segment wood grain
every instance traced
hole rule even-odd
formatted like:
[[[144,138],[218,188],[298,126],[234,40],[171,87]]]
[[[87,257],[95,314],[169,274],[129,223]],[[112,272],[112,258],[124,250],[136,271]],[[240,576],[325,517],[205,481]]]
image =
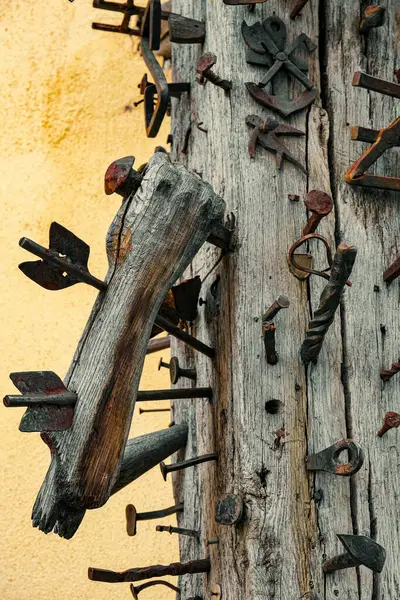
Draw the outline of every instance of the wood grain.
[[[398,429],[377,440],[376,433],[387,410],[399,410],[399,379],[393,378],[383,390],[378,370],[397,359],[400,346],[398,321],[399,295],[398,281],[386,288],[382,280],[383,269],[399,252],[399,195],[358,191],[344,184],[343,175],[364,144],[350,141],[350,126],[356,124],[377,129],[393,121],[395,100],[377,97],[351,87],[353,71],[362,69],[391,79],[399,47],[399,11],[393,0],[384,0],[388,17],[385,26],[370,33],[368,39],[359,35],[358,27],[364,3],[340,0],[324,3],[311,0],[294,22],[288,18],[294,1],[270,0],[250,14],[245,6],[227,6],[221,1],[174,0],[173,11],[206,22],[205,48],[173,46],[174,80],[192,82],[190,101],[183,97],[173,110],[174,157],[209,181],[237,216],[236,247],[204,281],[201,294],[204,299],[212,282],[220,274],[220,305],[216,316],[207,318],[209,303],[204,307],[191,332],[217,349],[215,364],[173,341],[172,350],[184,367],[197,367],[197,385],[214,387],[213,404],[197,401],[174,404],[175,422],[189,422],[189,439],[185,455],[180,451],[177,460],[217,450],[219,457],[217,465],[202,465],[173,476],[176,500],[185,502],[185,514],[178,516],[179,525],[199,530],[203,540],[219,535],[220,545],[200,548],[191,540],[180,539],[181,560],[211,556],[210,576],[181,577],[182,596],[207,596],[219,582],[225,599],[323,600],[396,599],[399,595],[399,511]],[[249,25],[274,13],[286,22],[289,41],[303,31],[320,46],[311,56],[309,77],[320,92],[310,109],[283,121],[307,133],[305,140],[288,139],[288,147],[299,160],[307,164],[307,178],[289,163],[279,173],[272,156],[260,148],[253,160],[247,155],[248,131],[245,122],[246,115],[275,116],[249,98],[244,82],[260,80],[265,70],[247,64],[240,29],[243,18]],[[313,188],[332,194],[336,210],[323,220],[317,231],[328,238],[333,249],[343,241],[354,245],[359,251],[351,282],[324,342],[317,365],[302,366],[299,353],[304,334],[326,282],[315,276],[301,283],[290,274],[286,261],[287,250],[300,235],[307,218],[304,204],[289,202],[288,193],[302,197]],[[382,575],[374,578],[364,569],[350,569],[323,576],[322,560],[343,551],[335,534],[356,532],[371,535],[386,547],[389,556]],[[337,439],[355,436],[370,459],[351,481],[324,473],[306,474],[303,458],[333,444]],[[267,365],[263,351],[261,314],[281,293],[288,296],[292,305],[276,317],[278,365]],[[215,73],[234,82],[230,96],[209,83],[203,88],[194,84],[196,59],[206,50],[218,56]],[[244,523],[232,528],[215,524],[215,501],[223,493],[241,494],[246,506]],[[206,244],[185,276],[205,276],[219,258],[217,252]],[[398,174],[399,158],[388,153],[379,164],[382,173]],[[313,242],[310,248],[315,269],[326,267],[326,254]],[[265,400],[280,399],[282,410],[274,415],[265,413]],[[191,130],[187,152],[180,153],[189,126]],[[278,429],[286,436],[275,442]]]
[[[108,289],[98,297],[64,382],[67,387],[78,395],[73,424],[68,431],[45,435],[45,440],[51,449],[52,457],[50,467],[36,501],[33,513],[33,523],[47,533],[53,529],[61,535],[69,528],[69,510],[73,515],[83,509],[99,507],[106,502],[117,480],[134,409],[136,394],[153,323],[162,302],[168,291],[190,262],[217,223],[223,219],[224,203],[207,184],[181,166],[173,166],[165,153],[156,153],[149,161],[141,186],[135,195],[124,202],[109,230],[106,243],[109,262],[109,270],[106,278]]]

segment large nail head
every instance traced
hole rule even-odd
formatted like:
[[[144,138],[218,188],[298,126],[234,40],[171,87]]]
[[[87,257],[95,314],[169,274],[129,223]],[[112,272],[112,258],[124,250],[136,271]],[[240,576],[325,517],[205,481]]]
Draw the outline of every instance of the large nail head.
[[[333,202],[332,197],[328,194],[322,191],[318,190],[311,190],[307,195],[304,202],[306,206],[311,212],[315,212],[319,215],[324,216],[329,214],[332,210],[333,206]]]
[[[216,504],[215,518],[216,522],[222,525],[233,525],[241,521],[243,515],[244,505],[241,496],[233,494],[226,494],[219,498]]]
[[[135,536],[137,532],[137,512],[135,506],[131,504],[130,504],[126,506],[126,528],[128,536]]]
[[[135,156],[128,156],[117,160],[110,164],[105,174],[105,191],[106,195],[110,195],[116,193],[126,198],[140,186],[141,179],[141,175],[132,168],[135,160]]]

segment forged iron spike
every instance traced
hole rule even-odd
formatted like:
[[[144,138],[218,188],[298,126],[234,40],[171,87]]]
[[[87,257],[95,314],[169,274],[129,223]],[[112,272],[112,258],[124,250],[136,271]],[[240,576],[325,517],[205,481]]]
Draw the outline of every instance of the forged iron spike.
[[[172,515],[184,511],[184,504],[180,503],[165,509],[162,509],[157,511],[143,512],[137,513],[135,506],[131,504],[126,506],[126,524],[127,534],[130,536],[135,536],[137,532],[137,522],[141,521],[157,519]]]
[[[166,526],[158,525],[160,526],[156,526],[156,531],[159,532],[167,532],[170,534],[175,533],[177,534],[195,538],[199,539],[200,535],[198,531],[182,528],[170,526]]]
[[[306,195],[305,204],[307,208],[312,214],[302,231],[302,236],[315,232],[319,224],[323,218],[330,214],[333,208],[333,200],[331,196],[326,193],[319,190],[312,190]]]
[[[395,412],[387,412],[385,416],[383,425],[382,426],[377,433],[378,437],[382,437],[391,429],[400,427],[400,414]]]
[[[181,470],[203,463],[203,462],[216,461],[218,460],[218,453],[211,453],[204,455],[200,456],[190,459],[169,465],[167,465],[163,462],[160,463],[160,467],[161,471],[164,481],[166,481],[167,475],[168,473]]]
[[[209,559],[200,559],[184,563],[173,563],[169,565],[157,565],[139,568],[135,568],[122,572],[118,572],[89,567],[88,572],[88,578],[93,581],[98,581],[112,583],[138,581],[150,578],[168,576],[180,576],[188,574],[209,573],[211,566]]]
[[[153,581],[147,582],[138,586],[134,586],[133,584],[130,584],[130,590],[134,599],[138,600],[138,596],[141,591],[150,587],[157,585],[161,585],[165,586],[174,591],[175,591],[179,596],[181,592],[180,588],[179,588],[168,582],[163,580],[157,580]]]

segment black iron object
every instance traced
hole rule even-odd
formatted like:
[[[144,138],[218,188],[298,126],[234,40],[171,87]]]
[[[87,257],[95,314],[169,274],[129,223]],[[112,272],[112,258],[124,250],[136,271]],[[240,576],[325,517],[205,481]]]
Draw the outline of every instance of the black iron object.
[[[170,526],[166,526],[158,525],[160,526],[156,526],[156,531],[159,532],[167,532],[170,534],[174,533],[177,534],[195,538],[195,539],[199,539],[200,535],[198,531]]]
[[[290,14],[290,19],[295,19],[299,14],[304,7],[305,7],[309,0],[296,0],[293,8]]]
[[[139,408],[139,414],[151,413],[164,412],[170,412],[170,408],[163,408],[149,409],[145,409]]]
[[[184,506],[182,502],[176,505],[162,510],[145,512],[137,513],[136,509],[134,505],[130,504],[126,506],[126,528],[128,536],[135,536],[137,532],[137,522],[141,521],[157,519],[172,515],[184,511]]]
[[[195,369],[184,369],[180,367],[178,357],[172,357],[169,364],[162,361],[162,357],[160,360],[158,369],[165,368],[169,369],[170,375],[170,379],[172,384],[176,384],[180,378],[187,378],[191,380],[195,381],[197,376]]]
[[[221,88],[228,92],[232,89],[232,82],[228,80],[223,79],[215,74],[212,70],[213,66],[217,63],[217,58],[215,54],[209,52],[204,54],[200,56],[197,62],[196,69],[197,74],[196,79],[197,83],[204,85],[208,81]]]
[[[264,121],[256,115],[248,115],[246,118],[246,124],[252,128],[248,148],[250,157],[255,158],[257,144],[276,155],[276,161],[278,169],[282,168],[284,158],[285,159],[297,166],[304,174],[307,174],[305,167],[294,157],[280,139],[281,135],[296,136],[304,136],[305,133],[289,125],[284,124],[280,124],[274,119],[268,116]]]
[[[216,538],[207,540],[206,543],[206,545],[207,547],[211,545],[218,545],[220,540],[219,539],[218,535]]]
[[[381,157],[383,153],[392,148],[399,146],[400,132],[400,116],[387,127],[377,130],[370,129],[356,126],[351,128],[351,140],[367,142],[371,144],[363,153],[359,159],[349,168],[344,177],[346,182],[351,185],[400,191],[400,177],[385,176],[374,174],[368,174],[368,169]],[[400,99],[400,84],[387,81],[371,76],[361,72],[355,72],[353,79],[353,86],[362,88]]]
[[[243,518],[244,508],[243,500],[241,496],[233,494],[225,494],[217,500],[215,512],[215,518],[216,522],[222,525],[235,525],[241,522]]]
[[[190,322],[195,320],[197,316],[197,311],[198,301],[202,283],[201,282],[201,277],[197,276],[193,278],[182,282],[178,285],[171,288],[174,299],[174,304],[180,318],[186,321]]]
[[[49,250],[25,237],[20,239],[19,245],[43,260],[26,262],[19,264],[19,269],[29,278],[48,290],[58,290],[67,288],[77,283],[82,282],[86,283],[101,291],[105,290],[107,286],[104,282],[91,275],[87,266],[90,250],[89,246],[67,229],[55,222],[50,225],[49,238]]]
[[[6,395],[3,400],[5,407],[28,407],[22,418],[19,428],[21,432],[46,432],[67,430],[72,425],[74,413],[74,406],[77,401],[77,395],[66,388],[61,380],[54,372],[48,371],[23,372],[11,373],[10,378],[22,395]]]
[[[164,337],[150,340],[147,347],[146,354],[150,354],[165,349],[170,348],[170,338],[171,337],[168,336]]]
[[[180,588],[179,588],[168,582],[163,580],[156,580],[154,581],[147,582],[138,586],[134,586],[133,584],[130,584],[130,590],[134,599],[138,600],[138,596],[141,591],[150,587],[156,586],[157,585],[161,585],[165,586],[175,591],[179,596],[181,592]]]
[[[360,445],[352,439],[343,439],[338,441],[333,445],[318,453],[313,455],[309,455],[306,459],[306,468],[310,471],[324,471],[341,476],[351,476],[358,472],[362,466],[364,461],[364,454]],[[348,451],[348,463],[343,463],[339,461],[339,456],[343,451]]]
[[[157,565],[146,567],[129,569],[123,572],[118,572],[90,567],[88,570],[88,578],[93,581],[98,581],[110,583],[127,582],[133,582],[151,578],[167,576],[179,576],[187,574],[208,573],[211,567],[210,559],[200,559],[184,563],[173,563],[169,565]]]
[[[301,349],[301,357],[304,364],[307,364],[311,362],[316,363],[319,354],[326,334],[334,319],[335,313],[339,305],[343,289],[352,270],[356,257],[357,252],[356,247],[343,243],[338,246],[332,265],[330,277],[328,283],[321,294],[319,306],[315,312],[313,318],[310,322]]]
[[[242,27],[242,35],[248,48],[246,59],[249,64],[269,66],[268,74],[257,84],[250,82],[245,84],[250,94],[258,103],[271,109],[286,117],[307,107],[316,99],[317,90],[305,74],[308,70],[308,62],[296,55],[296,51],[305,50],[310,53],[318,47],[306,34],[302,33],[291,43],[287,42],[286,27],[283,21],[276,16],[272,16],[263,21],[263,23],[258,22],[249,27],[243,20]],[[292,99],[287,96],[287,86],[285,92],[276,94],[268,93],[263,89],[269,84],[274,88],[276,76],[280,73],[281,68],[296,79],[307,89],[296,98]]]
[[[173,400],[179,399],[202,398],[212,399],[212,388],[208,387],[200,387],[198,388],[192,388],[172,389],[160,390],[138,391],[136,401],[146,401]]]
[[[305,272],[307,275],[312,274],[317,275],[329,281],[330,275],[326,272],[332,269],[333,260],[331,248],[327,239],[319,234],[314,233],[303,236],[296,241],[289,250],[288,255],[288,262],[290,270],[294,274],[297,272]],[[326,250],[328,265],[328,267],[320,271],[311,268],[298,262],[299,257],[309,256],[295,253],[295,250],[311,239],[315,239],[323,242]],[[346,281],[346,285],[350,287],[352,286],[351,281]]]
[[[363,13],[363,17],[360,23],[359,30],[361,34],[367,34],[371,29],[380,27],[384,24],[386,15],[386,9],[384,6],[376,5],[371,5],[366,7]]]
[[[330,573],[335,571],[353,567],[364,566],[373,571],[380,573],[383,569],[386,558],[386,553],[385,549],[370,538],[362,535],[342,535],[338,534],[337,536],[347,552],[343,554],[339,555],[327,560],[323,564],[323,572]]]
[[[291,305],[289,299],[285,296],[280,296],[270,307],[262,317],[262,322],[264,341],[265,350],[267,362],[268,364],[275,365],[278,361],[278,355],[276,351],[275,340],[276,327],[273,320],[278,313],[282,308],[287,308]]]
[[[164,481],[166,481],[168,473],[185,469],[196,465],[205,462],[218,460],[218,454],[214,453],[207,454],[180,462],[169,465],[167,465],[163,462],[160,463],[160,467],[161,471]]]
[[[188,334],[182,329],[173,325],[170,321],[158,315],[155,320],[155,325],[162,329],[166,331],[171,335],[182,341],[192,347],[196,350],[204,354],[210,358],[215,358],[215,350],[201,342],[192,336]]]

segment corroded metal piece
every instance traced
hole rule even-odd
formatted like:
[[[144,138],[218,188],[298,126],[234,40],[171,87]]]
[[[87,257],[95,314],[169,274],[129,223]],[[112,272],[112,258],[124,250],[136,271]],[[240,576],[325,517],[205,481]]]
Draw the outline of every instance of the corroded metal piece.
[[[264,314],[262,318],[263,323],[272,321],[276,316],[279,312],[281,310],[290,306],[290,302],[287,296],[281,295],[269,308]]]
[[[131,193],[135,193],[140,186],[142,179],[142,175],[133,169],[133,165],[135,160],[135,156],[129,156],[113,161],[109,166],[105,174],[104,184],[106,196],[115,193],[121,195],[125,200]]]
[[[287,308],[291,305],[289,299],[285,296],[280,296],[270,307],[262,317],[262,322],[264,343],[266,358],[268,364],[275,365],[278,361],[278,355],[276,351],[275,340],[276,326],[272,321],[282,308]]]
[[[88,578],[93,581],[98,581],[111,583],[126,582],[132,582],[139,581],[150,578],[168,576],[180,576],[188,574],[209,573],[211,566],[209,559],[200,559],[184,563],[173,563],[169,565],[157,565],[146,567],[130,569],[122,572],[117,572],[108,570],[89,567],[88,572]]]
[[[192,336],[188,334],[182,329],[173,325],[170,321],[158,315],[155,320],[155,325],[161,329],[165,330],[171,335],[182,341],[196,350],[204,354],[210,358],[215,358],[215,350]]]
[[[244,511],[244,504],[241,496],[233,494],[225,494],[216,501],[215,518],[216,522],[222,525],[231,525],[238,524],[242,520]]]
[[[168,582],[163,580],[157,580],[155,581],[147,582],[138,586],[130,585],[130,590],[134,599],[138,600],[138,596],[141,591],[150,587],[157,585],[163,585],[176,592],[179,596],[181,592],[180,588],[179,588]]]
[[[353,567],[364,566],[373,571],[379,573],[382,571],[386,558],[386,553],[385,549],[370,538],[362,535],[342,535],[338,534],[338,538],[345,548],[346,553],[334,557],[328,560],[323,563],[323,572],[330,573],[335,571]]]
[[[25,237],[20,239],[19,245],[23,248],[42,259],[38,261],[30,261],[19,264],[19,268],[25,275],[38,284],[48,290],[58,290],[67,288],[77,283],[82,282],[86,283],[101,291],[105,290],[107,286],[104,282],[91,275],[87,267],[90,249],[86,243],[60,224],[53,222],[50,227],[49,236],[49,249],[42,246]]]
[[[284,124],[280,124],[275,120],[268,116],[264,121],[256,115],[248,115],[246,118],[246,124],[252,128],[248,148],[250,157],[254,159],[257,144],[276,155],[276,161],[278,169],[282,168],[284,158],[285,159],[297,166],[304,174],[307,174],[305,167],[294,157],[280,139],[281,135],[296,136],[304,136],[305,133],[289,125]]]
[[[19,428],[21,432],[45,432],[66,430],[72,425],[74,413],[74,406],[77,401],[77,395],[66,388],[60,378],[53,371],[28,371],[11,373],[10,378],[22,395],[6,395],[3,400],[5,407],[28,407],[22,418]]]
[[[296,276],[296,271],[306,273],[307,275],[312,274],[320,276],[329,281],[330,277],[327,272],[332,268],[332,264],[333,262],[331,249],[328,240],[320,234],[312,233],[303,236],[296,241],[289,250],[288,255],[288,262],[291,272]],[[326,250],[328,265],[328,267],[320,271],[313,269],[307,265],[305,261],[300,262],[298,257],[307,257],[310,255],[295,254],[295,250],[303,244],[311,239],[315,239],[323,242]],[[346,285],[350,287],[352,285],[350,281],[346,281]]]
[[[224,79],[218,76],[212,71],[212,67],[216,64],[217,58],[215,54],[209,52],[200,56],[197,62],[196,69],[197,75],[196,80],[200,85],[204,85],[208,81],[219,87],[220,87],[226,91],[229,91],[232,87],[232,82]]]
[[[293,8],[290,14],[290,19],[295,19],[304,7],[305,7],[309,0],[296,0]]]
[[[383,274],[383,278],[386,283],[389,283],[396,279],[396,278],[400,276],[400,255],[388,268]]]
[[[161,471],[164,481],[166,481],[168,473],[176,471],[185,469],[196,465],[205,462],[218,460],[218,453],[211,453],[204,455],[200,456],[190,459],[169,465],[167,465],[163,462],[160,463],[160,467]]]
[[[212,388],[208,387],[200,387],[196,388],[169,389],[161,390],[138,390],[136,400],[137,402],[144,401],[174,400],[179,399],[202,398],[207,398],[211,400],[213,395]]]
[[[400,427],[400,414],[395,412],[390,411],[385,414],[384,422],[382,426],[377,433],[378,436],[381,437],[388,431],[393,428],[397,428]]]
[[[197,316],[197,307],[202,283],[201,282],[201,277],[197,276],[196,277],[183,281],[178,285],[171,288],[174,299],[174,304],[180,318],[186,321],[190,322],[195,320]]]
[[[352,84],[354,87],[358,87],[373,91],[399,99],[400,99],[400,84],[381,79],[362,72],[355,72],[353,78]]]
[[[134,505],[130,504],[126,506],[126,528],[128,536],[135,536],[137,532],[137,522],[141,521],[157,519],[172,515],[181,512],[183,512],[184,508],[183,502],[168,508],[155,511],[137,513],[136,509]]]
[[[313,318],[310,322],[300,352],[303,363],[307,364],[311,362],[315,363],[321,350],[324,339],[334,319],[335,313],[339,305],[344,286],[352,270],[356,257],[357,252],[356,247],[343,243],[337,248],[332,265],[329,281],[321,295],[319,305],[314,314]]]
[[[381,370],[380,372],[380,376],[381,378],[385,383],[391,379],[395,374],[400,372],[400,362],[393,362],[391,368],[387,370]]]
[[[169,534],[173,534],[173,533],[199,539],[200,535],[198,531],[170,526],[166,526],[158,525],[160,526],[156,526],[156,531],[159,532],[168,532]]]
[[[360,33],[364,34],[368,33],[371,29],[380,27],[384,24],[385,20],[386,12],[386,7],[379,5],[370,5],[365,8],[359,29]]]
[[[302,236],[315,232],[320,222],[325,216],[329,215],[333,208],[333,200],[330,195],[320,190],[312,190],[306,195],[305,204],[307,208],[312,214],[302,231]]]
[[[345,476],[351,476],[358,472],[362,466],[364,461],[364,455],[361,446],[353,440],[349,439],[342,439],[319,453],[306,457],[306,469],[312,471],[325,471],[336,475]],[[343,451],[348,451],[348,463],[343,463],[339,461],[339,456]]]
[[[162,367],[169,369],[170,373],[170,380],[173,385],[177,383],[181,377],[189,379],[195,381],[197,376],[195,369],[184,369],[180,367],[178,357],[171,357],[170,363],[166,363],[160,360],[158,370]]]
[[[308,62],[296,55],[301,50],[305,50],[309,53],[313,52],[317,47],[306,34],[302,33],[292,42],[287,42],[286,27],[283,21],[275,16],[271,16],[262,23],[258,22],[249,27],[243,20],[242,27],[242,35],[248,48],[246,60],[249,64],[265,65],[269,67],[267,74],[258,85],[251,82],[245,84],[248,91],[257,102],[273,110],[286,117],[310,105],[316,98],[317,90],[305,74],[308,70]],[[274,94],[268,93],[263,89],[269,84],[274,85],[274,80],[282,69],[296,79],[307,89],[292,100],[287,95],[287,91]]]

